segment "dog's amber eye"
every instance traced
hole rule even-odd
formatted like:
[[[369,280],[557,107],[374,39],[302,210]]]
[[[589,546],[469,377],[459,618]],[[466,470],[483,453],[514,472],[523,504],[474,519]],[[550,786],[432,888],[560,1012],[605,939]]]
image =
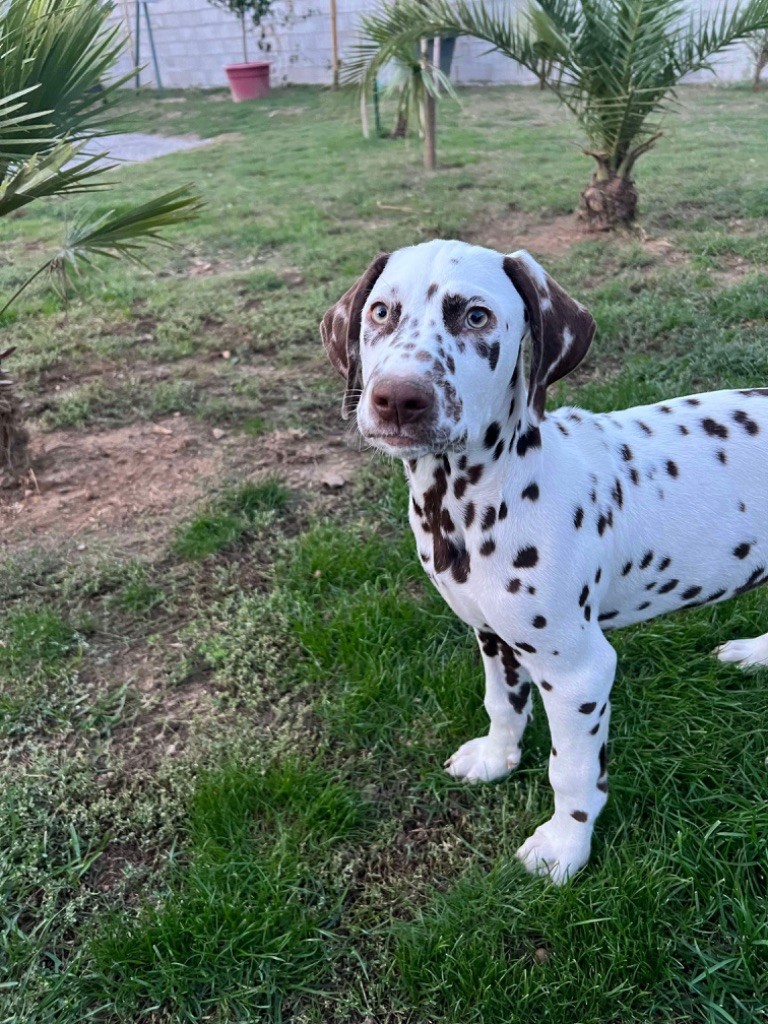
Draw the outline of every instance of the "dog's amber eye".
[[[472,307],[467,313],[465,319],[466,326],[472,329],[481,329],[487,325],[489,318],[488,312],[481,307]]]
[[[389,313],[387,305],[382,302],[375,302],[370,309],[370,314],[373,321],[382,325],[387,320]]]

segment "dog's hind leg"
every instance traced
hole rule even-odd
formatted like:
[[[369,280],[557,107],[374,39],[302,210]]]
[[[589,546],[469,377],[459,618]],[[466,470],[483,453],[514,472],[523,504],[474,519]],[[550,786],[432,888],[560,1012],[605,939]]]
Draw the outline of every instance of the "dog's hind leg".
[[[716,648],[713,653],[719,660],[736,664],[743,670],[762,667],[768,667],[768,633],[759,637],[752,639],[736,639],[723,644]]]

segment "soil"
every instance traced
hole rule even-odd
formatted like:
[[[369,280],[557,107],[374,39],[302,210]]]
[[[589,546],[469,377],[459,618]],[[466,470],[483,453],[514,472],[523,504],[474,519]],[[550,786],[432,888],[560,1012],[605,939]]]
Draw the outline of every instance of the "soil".
[[[588,232],[584,226],[578,222],[573,214],[562,215],[546,222],[527,218],[516,211],[510,212],[479,228],[468,240],[502,252],[510,252],[522,247],[541,259],[557,258],[565,254],[573,245],[584,242],[600,243],[603,239],[602,235]]]
[[[24,488],[0,492],[0,550],[45,537],[78,538],[85,544],[87,536],[119,536],[127,547],[141,546],[185,517],[217,484],[234,479],[254,479],[276,472],[290,488],[328,494],[339,492],[352,480],[364,457],[338,437],[311,439],[301,430],[277,431],[255,438],[220,430],[179,415],[158,420],[97,432],[57,431],[45,434],[34,433],[31,445],[32,469]]]

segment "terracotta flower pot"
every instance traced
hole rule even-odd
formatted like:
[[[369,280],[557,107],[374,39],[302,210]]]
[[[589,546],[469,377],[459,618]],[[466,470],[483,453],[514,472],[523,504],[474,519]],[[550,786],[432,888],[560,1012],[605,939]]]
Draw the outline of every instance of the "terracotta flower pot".
[[[225,66],[225,70],[229,83],[233,102],[241,102],[261,98],[269,94],[270,88],[270,64],[266,62],[249,62]]]

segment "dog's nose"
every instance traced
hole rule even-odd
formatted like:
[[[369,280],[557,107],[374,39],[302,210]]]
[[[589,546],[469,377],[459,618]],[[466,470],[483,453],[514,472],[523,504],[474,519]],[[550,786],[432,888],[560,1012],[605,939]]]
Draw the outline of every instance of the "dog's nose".
[[[407,424],[414,424],[426,418],[434,408],[435,396],[430,385],[398,377],[387,377],[379,380],[372,390],[371,397],[372,408],[378,420],[383,423],[394,425],[400,428]]]

